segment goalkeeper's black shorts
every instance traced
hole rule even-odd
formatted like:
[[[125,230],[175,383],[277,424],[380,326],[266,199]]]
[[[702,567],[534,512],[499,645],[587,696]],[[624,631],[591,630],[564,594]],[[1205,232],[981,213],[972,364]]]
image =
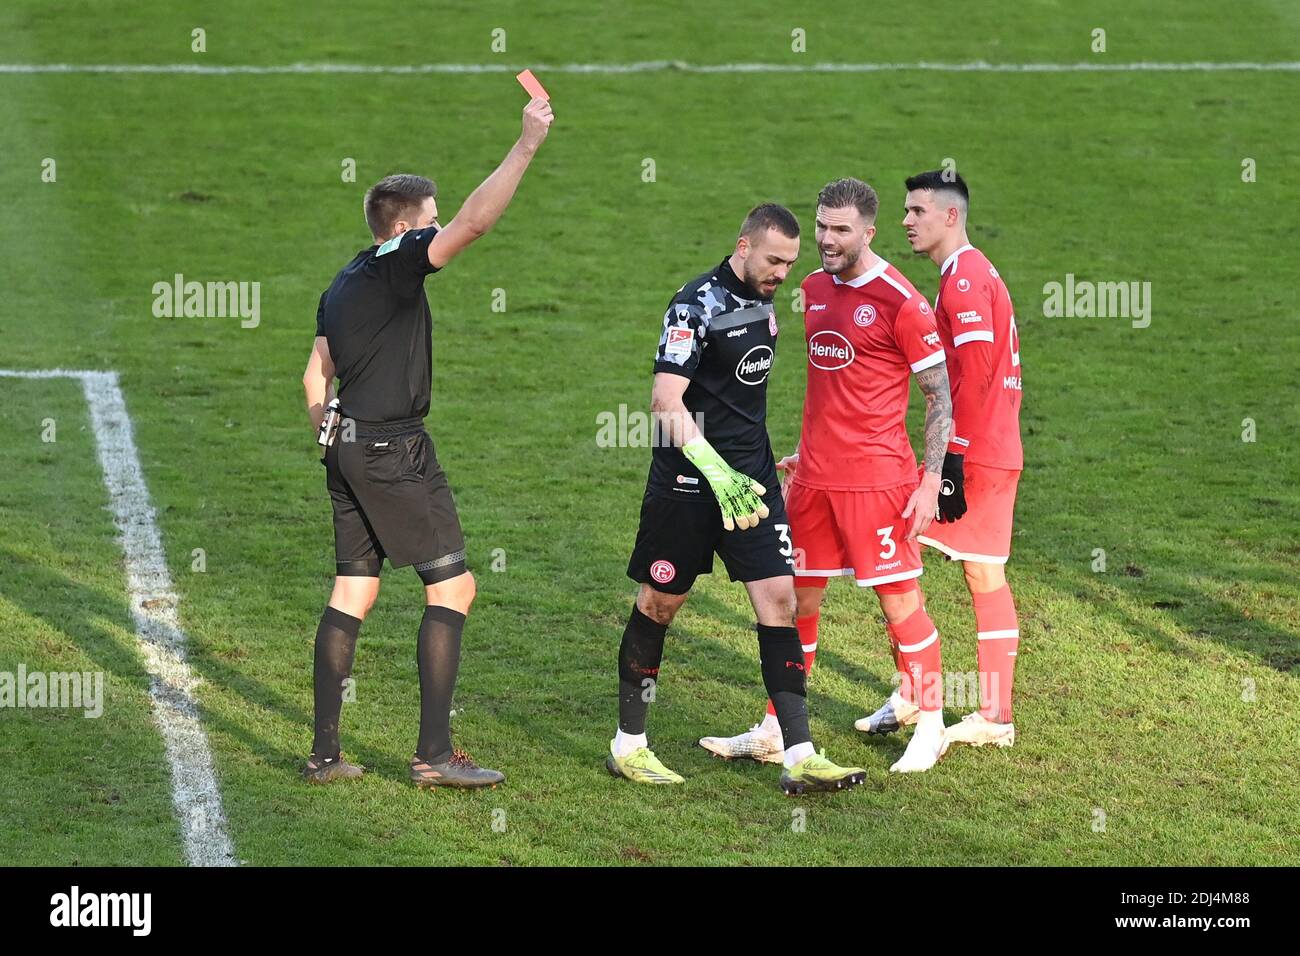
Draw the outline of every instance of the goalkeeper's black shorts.
[[[395,567],[414,565],[426,585],[446,580],[465,572],[464,538],[448,481],[437,461],[433,444],[420,419],[378,424],[356,423],[352,442],[344,427],[326,453],[327,486],[333,509],[337,574],[377,576],[385,558]]]
[[[721,557],[732,581],[746,582],[793,574],[793,547],[780,488],[773,488],[763,499],[771,513],[754,529],[725,531],[716,499],[689,500],[647,493],[642,504],[638,534],[627,572],[629,577],[664,593],[685,594],[699,575],[712,573],[714,553]]]

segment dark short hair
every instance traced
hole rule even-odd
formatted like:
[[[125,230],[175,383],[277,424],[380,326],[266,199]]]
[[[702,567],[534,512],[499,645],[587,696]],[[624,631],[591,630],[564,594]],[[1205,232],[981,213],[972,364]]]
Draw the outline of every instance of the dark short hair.
[[[791,238],[799,238],[800,228],[797,219],[791,211],[782,205],[774,203],[763,203],[753,208],[748,214],[741,226],[739,235],[754,241],[769,229],[776,229],[781,235]]]
[[[966,183],[959,173],[954,170],[931,170],[908,177],[905,181],[905,186],[908,191],[919,190],[929,190],[933,192],[949,192],[959,196],[964,203],[969,204],[969,191]]]
[[[874,189],[863,181],[851,177],[847,177],[829,183],[818,193],[817,206],[833,209],[843,208],[851,206],[855,207],[868,224],[874,223],[879,207],[878,197]]]
[[[395,224],[399,219],[415,217],[426,198],[436,197],[436,184],[429,179],[415,174],[395,174],[386,177],[367,190],[364,200],[364,212],[367,223],[374,237],[385,239],[389,237]]]

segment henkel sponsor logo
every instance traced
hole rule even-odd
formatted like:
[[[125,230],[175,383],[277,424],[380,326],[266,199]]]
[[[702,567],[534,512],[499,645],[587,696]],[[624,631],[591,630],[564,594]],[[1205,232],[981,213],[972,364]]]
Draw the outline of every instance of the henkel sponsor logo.
[[[809,362],[816,368],[829,371],[837,370],[847,366],[853,362],[855,355],[852,345],[842,334],[832,330],[824,330],[814,334],[810,339],[808,345]]]
[[[654,581],[661,584],[666,584],[670,582],[675,578],[676,572],[675,567],[671,562],[664,560],[658,560],[653,562],[650,568],[650,574]]]
[[[771,368],[773,359],[773,351],[768,345],[760,345],[749,350],[736,366],[736,377],[743,383],[749,385],[758,385],[763,383],[767,378]]]
[[[876,320],[876,311],[873,305],[865,304],[858,307],[855,311],[853,316],[853,320],[859,327],[868,327]]]

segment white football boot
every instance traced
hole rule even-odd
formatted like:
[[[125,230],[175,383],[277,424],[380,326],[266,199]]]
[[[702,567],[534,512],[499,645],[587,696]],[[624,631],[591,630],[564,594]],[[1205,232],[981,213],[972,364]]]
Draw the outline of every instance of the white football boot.
[[[942,711],[921,712],[916,719],[916,728],[902,757],[890,767],[890,772],[907,773],[928,771],[947,750],[948,744],[943,723]]]
[[[946,738],[949,743],[967,744],[978,747],[990,744],[1000,747],[1012,747],[1015,741],[1015,728],[1013,723],[998,723],[988,720],[979,712],[965,715],[959,724],[946,728]]]
[[[764,728],[764,723],[758,723],[747,732],[731,737],[706,737],[699,740],[699,745],[714,754],[725,759],[747,758],[762,762],[783,764],[784,752],[783,738],[778,726],[774,733]]]
[[[919,713],[919,707],[911,702],[904,700],[898,692],[894,691],[882,706],[870,716],[858,719],[854,724],[855,729],[868,734],[881,735],[897,732],[902,726],[914,724],[917,720]]]

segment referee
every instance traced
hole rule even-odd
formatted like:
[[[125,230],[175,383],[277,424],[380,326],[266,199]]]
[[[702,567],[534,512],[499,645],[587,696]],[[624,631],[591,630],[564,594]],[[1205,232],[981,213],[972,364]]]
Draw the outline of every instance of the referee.
[[[468,755],[452,746],[449,720],[465,619],[475,595],[474,577],[466,570],[464,541],[452,495],[423,422],[430,408],[431,314],[423,282],[496,224],[546,135],[554,116],[547,100],[535,98],[524,108],[521,135],[497,169],[473,192],[446,228],[439,226],[434,182],[411,174],[387,176],[366,192],[363,211],[374,241],[339,272],[319,301],[315,341],[303,380],[309,414],[318,433],[333,401],[336,377],[339,427],[321,432],[327,441],[323,458],[333,513],[336,559],[335,585],[316,632],[314,655],[315,719],[313,750],[302,774],[314,784],[360,777],[364,769],[347,761],[340,752],[339,723],[344,683],[350,675],[359,627],[378,595],[384,558],[395,567],[414,566],[425,586],[426,605],[416,644],[421,700],[419,739],[409,770],[417,786],[483,787],[505,781],[501,772],[478,767]]]
[[[778,328],[771,299],[799,255],[799,225],[792,212],[771,202],[750,210],[730,256],[679,289],[665,313],[655,364],[651,404],[659,426],[628,575],[641,585],[619,648],[619,723],[605,766],[612,775],[645,784],[680,784],[684,778],[664,766],[649,748],[645,732],[647,713],[659,672],[666,632],[698,575],[711,573],[715,551],[721,557],[732,580],[744,582],[756,615],[761,672],[783,734],[781,787],[789,794],[846,788],[863,782],[863,769],[839,767],[814,751],[809,732],[804,655],[794,620],[793,549],[766,425],[766,387],[774,357]]]

